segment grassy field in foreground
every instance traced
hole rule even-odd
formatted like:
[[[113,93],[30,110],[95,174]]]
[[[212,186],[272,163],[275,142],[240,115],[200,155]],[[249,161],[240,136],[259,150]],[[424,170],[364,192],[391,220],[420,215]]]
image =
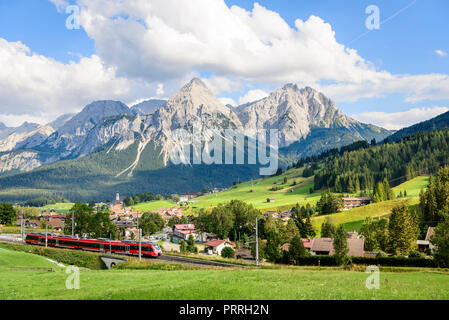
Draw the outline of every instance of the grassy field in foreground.
[[[41,256],[22,252],[17,251],[13,251],[0,248],[0,271],[5,272],[5,268],[58,268],[55,264],[49,261],[45,258]]]
[[[257,299],[280,300],[313,299],[439,299],[449,299],[449,274],[420,268],[418,273],[411,270],[400,272],[380,272],[380,290],[369,290],[364,286],[368,275],[364,272],[344,271],[333,268],[305,268],[287,267],[276,269],[210,269],[165,271],[159,270],[90,270],[82,269],[80,273],[80,290],[66,290],[67,273],[41,257],[22,252],[16,252],[0,249],[0,300],[13,299],[81,299],[85,300],[96,299],[120,299],[174,300],[185,299],[211,300]],[[56,272],[11,270],[10,267],[24,267],[33,268],[52,267]]]
[[[67,290],[65,286],[67,275],[62,271],[51,272],[13,271],[8,270],[0,272],[0,299],[116,299],[175,300],[186,299],[211,300],[258,299],[281,300],[324,299],[340,300],[349,299],[449,299],[449,275],[429,272],[389,273],[381,273],[381,286],[379,290],[369,290],[364,286],[368,275],[363,272],[324,270],[291,269],[273,270],[262,269],[236,270],[193,270],[189,271],[129,270],[92,271],[83,269],[80,274],[80,290]]]

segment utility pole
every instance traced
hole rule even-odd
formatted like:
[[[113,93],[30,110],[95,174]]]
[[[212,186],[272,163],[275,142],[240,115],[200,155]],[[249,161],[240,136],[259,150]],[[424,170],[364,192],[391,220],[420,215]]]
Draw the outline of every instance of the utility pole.
[[[256,228],[255,226],[256,232],[256,266],[259,266],[259,255],[258,238],[258,220],[256,216]]]
[[[74,213],[72,210],[72,237],[74,237]]]
[[[139,262],[141,262],[141,230],[139,228],[139,214],[137,211],[137,230],[138,234],[139,248]]]
[[[46,224],[46,231],[45,246],[47,249],[48,245],[48,217],[45,218]]]
[[[23,215],[23,209],[22,207],[21,214],[21,236],[23,242],[24,239],[24,230]]]

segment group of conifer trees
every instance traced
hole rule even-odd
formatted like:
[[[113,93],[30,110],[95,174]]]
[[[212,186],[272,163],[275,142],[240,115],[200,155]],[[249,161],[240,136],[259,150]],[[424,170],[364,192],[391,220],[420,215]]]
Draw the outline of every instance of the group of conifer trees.
[[[386,179],[393,187],[420,175],[435,173],[440,167],[449,164],[449,129],[436,131],[425,132],[414,135],[395,143],[390,143],[338,154],[327,158],[323,169],[315,175],[315,190],[330,188],[335,192],[342,193],[356,193],[376,189],[378,184]]]

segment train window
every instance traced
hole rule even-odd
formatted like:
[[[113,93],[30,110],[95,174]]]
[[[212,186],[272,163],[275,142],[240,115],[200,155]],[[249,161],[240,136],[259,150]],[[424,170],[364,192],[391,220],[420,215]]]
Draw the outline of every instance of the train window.
[[[142,247],[142,251],[151,252],[153,252],[153,248],[150,246],[144,246],[146,247]]]

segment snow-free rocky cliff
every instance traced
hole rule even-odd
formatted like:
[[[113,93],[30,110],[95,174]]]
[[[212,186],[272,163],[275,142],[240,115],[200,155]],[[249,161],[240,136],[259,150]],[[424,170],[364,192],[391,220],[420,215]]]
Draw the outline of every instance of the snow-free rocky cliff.
[[[97,101],[90,104],[75,116],[68,115],[57,121],[58,127],[45,126],[34,128],[19,139],[9,134],[0,141],[0,151],[4,152],[0,158],[0,173],[4,174],[10,171],[27,171],[43,165],[66,159],[72,159],[88,155],[106,145],[109,150],[126,151],[137,142],[137,151],[130,166],[117,174],[132,174],[148,145],[158,146],[157,150],[167,166],[170,152],[180,144],[173,137],[173,131],[181,127],[190,130],[195,125],[200,125],[206,129],[251,129],[255,130],[266,129],[278,129],[280,137],[279,146],[286,147],[307,137],[314,128],[345,128],[357,139],[370,139],[375,136],[389,135],[389,131],[373,126],[363,124],[343,114],[335,103],[321,93],[311,88],[299,88],[295,85],[289,84],[277,90],[264,99],[233,108],[224,105],[200,79],[195,78],[187,84],[167,101],[160,100],[141,104],[130,108],[119,101]],[[162,105],[155,110],[150,109],[158,104]],[[6,130],[0,125],[0,134]],[[145,104],[149,109],[143,111]]]

